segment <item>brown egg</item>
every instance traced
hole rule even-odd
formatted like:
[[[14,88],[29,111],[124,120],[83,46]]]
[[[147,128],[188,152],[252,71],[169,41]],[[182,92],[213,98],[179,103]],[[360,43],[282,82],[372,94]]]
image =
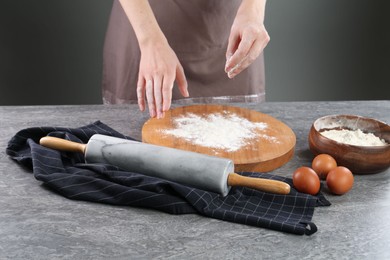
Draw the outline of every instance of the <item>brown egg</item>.
[[[294,171],[292,179],[293,179],[293,184],[295,189],[301,192],[306,193],[313,195],[317,194],[319,192],[320,188],[320,180],[318,176],[314,170],[308,167],[300,167]]]
[[[352,173],[348,168],[341,166],[339,166],[329,172],[326,179],[326,182],[329,189],[332,193],[339,195],[345,194],[347,192],[352,188],[354,182],[354,178]]]
[[[335,159],[331,156],[327,154],[319,154],[313,159],[312,164],[312,169],[317,173],[320,178],[321,179],[325,180],[327,176],[330,171],[337,167],[337,163]]]

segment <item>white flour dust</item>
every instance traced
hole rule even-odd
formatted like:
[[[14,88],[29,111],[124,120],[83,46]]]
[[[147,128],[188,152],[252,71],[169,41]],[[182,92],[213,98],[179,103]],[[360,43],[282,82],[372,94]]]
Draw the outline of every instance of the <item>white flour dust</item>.
[[[237,150],[249,143],[255,138],[263,138],[273,141],[277,141],[275,137],[271,137],[265,134],[258,133],[267,129],[268,125],[262,122],[252,122],[235,114],[234,113],[223,113],[216,113],[205,116],[200,116],[192,113],[188,113],[172,120],[175,128],[162,131],[166,134],[172,135],[176,137],[182,138],[195,144],[201,146],[219,149],[223,149],[227,151],[232,152]]]
[[[383,140],[371,133],[365,133],[361,130],[360,129],[354,130],[340,129],[342,130],[336,130],[332,129],[334,130],[328,130],[321,132],[321,134],[328,138],[336,141],[342,143],[351,145],[364,146],[382,146],[388,144]]]

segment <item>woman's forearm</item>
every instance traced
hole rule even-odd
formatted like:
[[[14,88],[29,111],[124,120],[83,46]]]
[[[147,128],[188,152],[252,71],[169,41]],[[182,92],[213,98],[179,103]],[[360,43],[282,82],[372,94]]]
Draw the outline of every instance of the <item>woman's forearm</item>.
[[[148,1],[146,0],[119,0],[134,30],[141,49],[142,50],[143,46],[160,42],[165,42],[167,41],[164,35],[159,26]]]
[[[250,12],[253,12],[260,16],[262,22],[263,20],[264,22],[265,10],[266,4],[266,0],[242,0],[242,2],[237,13],[238,14],[242,13],[243,14]]]

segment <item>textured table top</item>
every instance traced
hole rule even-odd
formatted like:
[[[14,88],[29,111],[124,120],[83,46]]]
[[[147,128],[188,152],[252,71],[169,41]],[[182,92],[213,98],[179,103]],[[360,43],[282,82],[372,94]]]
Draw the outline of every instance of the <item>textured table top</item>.
[[[24,128],[39,126],[55,126],[78,127],[99,120],[124,134],[141,140],[141,127],[148,118],[148,113],[140,113],[136,105],[107,106],[99,105],[87,105],[83,106],[6,106],[0,107],[0,259],[167,259],[202,259],[206,258],[253,259],[390,259],[390,251],[388,247],[390,240],[390,170],[376,174],[355,176],[355,185],[350,192],[342,196],[336,196],[325,193],[332,206],[316,208],[313,219],[319,229],[313,236],[301,236],[227,222],[209,218],[194,214],[186,215],[172,215],[152,210],[128,207],[113,206],[67,199],[47,189],[36,180],[31,173],[14,162],[4,153],[8,140],[18,131]],[[272,173],[292,177],[292,172],[299,166],[309,166],[313,157],[308,148],[307,138],[311,124],[319,117],[331,114],[352,114],[370,117],[390,123],[390,101],[340,101],[336,102],[292,102],[252,104],[229,104],[251,109],[271,115],[291,127],[297,137],[295,154],[291,161]]]

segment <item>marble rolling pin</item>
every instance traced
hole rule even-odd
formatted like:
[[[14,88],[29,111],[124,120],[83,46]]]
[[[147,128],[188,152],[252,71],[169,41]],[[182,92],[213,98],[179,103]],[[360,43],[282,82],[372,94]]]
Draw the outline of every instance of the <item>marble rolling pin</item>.
[[[72,152],[80,152],[85,154],[85,159],[87,163],[105,163],[117,166],[123,170],[140,173],[145,175],[157,177],[208,191],[219,193],[225,197],[228,193],[231,186],[243,186],[267,192],[279,194],[287,194],[291,191],[289,184],[280,181],[258,178],[247,177],[234,173],[234,165],[232,160],[177,149],[143,143],[99,134],[95,134],[90,139],[88,143],[84,144],[73,142],[59,138],[49,136],[41,138],[40,144],[53,149]]]

